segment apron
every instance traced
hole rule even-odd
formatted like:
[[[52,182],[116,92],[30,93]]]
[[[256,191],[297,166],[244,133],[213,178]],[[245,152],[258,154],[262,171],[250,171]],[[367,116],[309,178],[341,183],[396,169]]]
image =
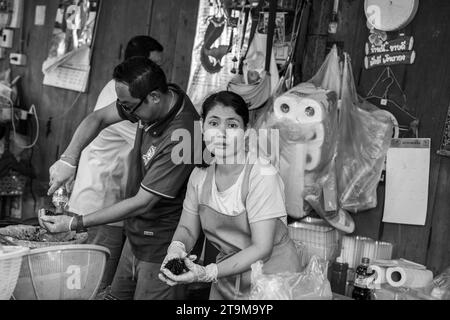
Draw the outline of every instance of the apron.
[[[251,244],[251,231],[246,210],[235,216],[230,216],[217,211],[213,209],[208,205],[212,190],[213,176],[215,172],[215,164],[212,164],[207,170],[207,174],[200,198],[199,205],[199,215],[202,227],[206,237],[219,251],[216,260],[217,263],[250,246]],[[277,219],[273,250],[269,260],[264,262],[263,270],[265,274],[270,274],[284,272],[300,272],[300,267],[299,258],[294,243],[289,237],[286,225],[279,219]],[[248,299],[251,285],[251,268],[241,274],[220,278],[217,282],[212,284],[210,295],[210,300],[237,300]],[[244,207],[249,190],[249,177],[253,165],[246,164],[241,191],[241,196]]]

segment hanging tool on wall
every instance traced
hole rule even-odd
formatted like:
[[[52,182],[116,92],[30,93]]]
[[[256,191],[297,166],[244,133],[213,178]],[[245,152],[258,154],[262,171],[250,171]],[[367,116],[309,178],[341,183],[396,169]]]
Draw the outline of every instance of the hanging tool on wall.
[[[333,9],[328,27],[328,33],[333,34],[334,34],[337,32],[338,22],[338,14],[339,0],[334,0]]]
[[[213,15],[207,18],[206,21],[208,24],[205,34],[204,38],[204,42],[201,49],[200,56],[200,60],[205,70],[209,73],[218,73],[222,68],[221,61],[224,56],[230,52],[231,45],[220,45],[216,47],[213,47],[214,42],[221,36],[227,24],[227,20],[224,11],[220,2],[215,0],[216,11]]]

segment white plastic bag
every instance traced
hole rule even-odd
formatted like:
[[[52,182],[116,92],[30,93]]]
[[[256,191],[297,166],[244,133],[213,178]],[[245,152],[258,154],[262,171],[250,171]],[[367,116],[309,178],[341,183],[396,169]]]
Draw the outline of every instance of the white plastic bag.
[[[331,287],[326,275],[326,262],[315,256],[313,256],[305,270],[300,273],[296,273],[286,272],[274,274],[263,274],[263,261],[258,261],[251,266],[252,270],[251,277],[251,290],[249,300],[332,300],[332,294]]]

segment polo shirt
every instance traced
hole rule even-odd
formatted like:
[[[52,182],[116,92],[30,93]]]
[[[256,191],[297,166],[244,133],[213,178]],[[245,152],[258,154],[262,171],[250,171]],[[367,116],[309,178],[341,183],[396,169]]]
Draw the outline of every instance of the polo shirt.
[[[172,133],[178,129],[185,129],[191,137],[195,136],[194,129],[199,127],[194,124],[199,121],[200,117],[192,103],[185,93],[176,85],[170,83],[169,88],[178,94],[178,98],[174,106],[164,118],[149,126],[138,125],[134,147],[132,151],[127,187],[127,198],[135,196],[140,188],[161,197],[151,210],[143,214],[125,220],[125,230],[133,253],[139,260],[156,263],[162,263],[180,218],[188,180],[191,173],[195,166],[194,161],[195,150],[202,147],[201,140],[196,143],[193,138],[188,141],[190,148],[185,152],[190,152],[188,163],[175,163],[172,159],[172,150],[180,143],[187,143],[182,141],[172,141]],[[119,113],[123,119],[127,119],[127,114],[118,108]]]

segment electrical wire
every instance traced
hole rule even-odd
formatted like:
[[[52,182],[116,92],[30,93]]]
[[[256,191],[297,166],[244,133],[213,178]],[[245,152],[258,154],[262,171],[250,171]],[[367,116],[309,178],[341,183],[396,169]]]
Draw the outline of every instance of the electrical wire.
[[[32,144],[27,146],[24,146],[20,144],[19,144],[16,139],[15,144],[19,147],[25,149],[33,148],[36,144],[38,140],[39,136],[39,121],[34,103],[30,108],[30,109],[34,115],[36,120],[36,133],[35,138]],[[11,100],[10,99],[11,105],[11,111],[12,113],[11,120],[13,131],[13,135],[15,139],[16,137],[16,130],[14,122],[14,106]]]

